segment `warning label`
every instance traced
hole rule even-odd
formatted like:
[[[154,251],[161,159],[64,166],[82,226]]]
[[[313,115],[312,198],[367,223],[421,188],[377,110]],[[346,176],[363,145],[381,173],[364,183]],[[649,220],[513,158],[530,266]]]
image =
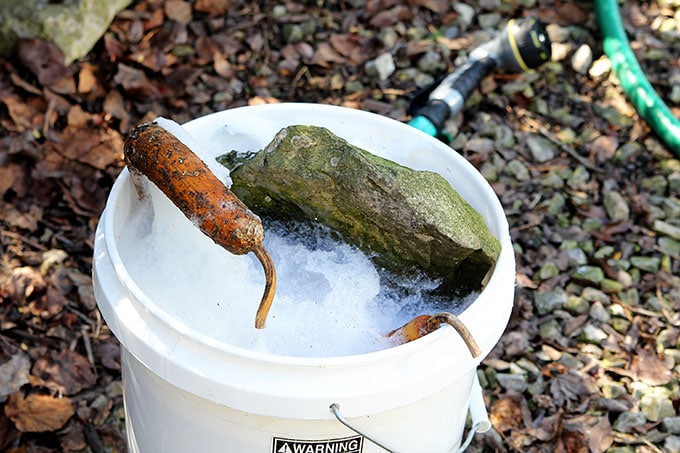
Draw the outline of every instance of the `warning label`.
[[[272,453],[361,453],[363,449],[363,437],[359,435],[351,437],[320,440],[307,440],[280,438],[273,438],[273,444]]]

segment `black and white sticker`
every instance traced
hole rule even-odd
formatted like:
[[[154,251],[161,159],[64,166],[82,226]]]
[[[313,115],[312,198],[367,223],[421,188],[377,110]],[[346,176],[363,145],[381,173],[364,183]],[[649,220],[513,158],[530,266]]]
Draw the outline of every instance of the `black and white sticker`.
[[[363,449],[363,436],[359,435],[350,437],[319,440],[310,440],[292,439],[273,437],[272,453],[362,453]]]

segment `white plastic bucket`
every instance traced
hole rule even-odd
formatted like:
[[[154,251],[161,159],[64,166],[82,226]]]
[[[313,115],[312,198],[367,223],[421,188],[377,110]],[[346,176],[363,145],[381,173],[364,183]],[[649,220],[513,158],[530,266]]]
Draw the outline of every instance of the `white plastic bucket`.
[[[472,392],[478,364],[496,344],[508,323],[514,296],[515,262],[506,219],[495,193],[473,166],[443,143],[403,123],[374,114],[346,108],[307,104],[279,104],[238,108],[209,115],[184,124],[187,130],[209,150],[241,149],[259,150],[283,127],[295,124],[311,124],[326,127],[357,146],[412,168],[439,172],[483,215],[492,233],[499,239],[503,248],[492,276],[478,298],[459,316],[481,347],[482,355],[474,359],[454,328],[443,328],[414,342],[375,352],[341,357],[315,358],[289,357],[256,352],[220,342],[164,311],[163,301],[152,300],[139,289],[119,253],[118,243],[126,233],[125,219],[135,192],[126,170],[115,183],[97,229],[94,260],[94,284],[96,299],[106,322],[121,342],[124,390],[129,447],[134,453],[225,452],[326,453],[383,452],[382,448],[342,424],[329,407],[335,404],[344,420],[397,453],[452,452],[460,447],[471,399],[480,401]],[[210,307],[199,307],[210,315]]]

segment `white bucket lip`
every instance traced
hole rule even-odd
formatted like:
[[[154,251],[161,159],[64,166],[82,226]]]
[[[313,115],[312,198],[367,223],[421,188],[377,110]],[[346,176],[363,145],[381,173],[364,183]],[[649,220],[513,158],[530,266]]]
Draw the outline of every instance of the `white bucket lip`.
[[[511,313],[515,275],[515,261],[507,220],[498,198],[486,180],[466,159],[438,140],[404,123],[376,114],[339,106],[301,103],[289,103],[241,107],[210,114],[191,121],[184,125],[195,138],[212,138],[211,131],[219,125],[237,125],[249,127],[248,120],[253,114],[276,119],[262,128],[278,124],[281,116],[292,125],[297,118],[332,129],[334,123],[346,131],[366,122],[371,129],[359,135],[357,140],[347,137],[354,145],[363,146],[362,139],[372,142],[380,138],[379,145],[365,148],[377,153],[402,143],[401,133],[396,135],[399,141],[386,139],[383,144],[381,125],[395,133],[399,128],[419,145],[448,152],[429,154],[425,166],[451,171],[461,178],[456,189],[481,212],[502,247],[496,267],[483,291],[459,316],[479,343],[482,355],[473,359],[454,328],[444,328],[411,342],[367,353],[326,357],[304,357],[266,353],[237,346],[210,337],[175,319],[144,293],[129,273],[119,253],[117,242],[123,232],[116,229],[118,204],[128,189],[134,191],[127,169],[123,170],[112,188],[95,237],[94,284],[98,302],[106,320],[127,351],[166,381],[193,394],[242,411],[264,415],[308,419],[331,419],[328,403],[340,403],[346,417],[369,415],[413,403],[439,390],[456,384],[460,378],[466,379],[496,344],[505,329]],[[287,387],[284,395],[271,387],[265,376],[272,373]],[[396,161],[414,159],[412,154],[401,155]],[[356,388],[355,382],[362,382],[362,388]],[[431,360],[434,356],[450,360]],[[414,168],[421,164],[418,156]],[[211,137],[202,137],[196,133],[207,134]]]

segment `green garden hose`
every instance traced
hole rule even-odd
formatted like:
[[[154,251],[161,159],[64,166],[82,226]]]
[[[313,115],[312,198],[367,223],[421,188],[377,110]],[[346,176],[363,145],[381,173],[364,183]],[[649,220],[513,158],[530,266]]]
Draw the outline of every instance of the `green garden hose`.
[[[605,53],[611,61],[612,67],[620,82],[624,91],[633,104],[640,116],[645,119],[658,136],[663,140],[676,155],[680,156],[680,122],[672,113],[668,107],[658,95],[646,78],[634,54],[631,49],[622,23],[617,0],[595,0],[596,13]]]

